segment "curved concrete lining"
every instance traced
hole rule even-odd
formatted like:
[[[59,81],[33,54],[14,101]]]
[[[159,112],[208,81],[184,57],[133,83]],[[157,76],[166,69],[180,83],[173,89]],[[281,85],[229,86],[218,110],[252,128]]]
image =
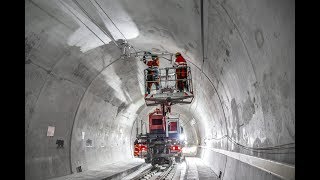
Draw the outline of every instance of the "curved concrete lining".
[[[99,0],[56,0],[25,0],[25,103],[26,179],[47,179],[66,175],[77,172],[76,168],[81,166],[84,171],[132,158],[132,144],[135,138],[137,121],[147,121],[146,115],[154,108],[146,107],[143,100],[144,87],[143,70],[146,66],[134,57],[121,59],[121,43],[125,39],[138,51],[143,50],[174,53],[180,51],[192,69],[195,98],[192,104],[174,106],[171,111],[180,113],[189,144],[203,146],[293,165],[295,164],[294,147],[290,149],[279,148],[258,153],[244,147],[255,148],[271,147],[295,142],[295,21],[295,2],[290,0],[279,1],[231,0],[203,0],[203,9],[200,1],[192,0],[183,1],[177,0],[160,1],[156,0],[105,1]],[[248,166],[218,153],[210,153],[203,149],[206,154],[207,161],[214,172],[223,172],[223,179],[235,179],[240,168],[243,172],[241,179],[253,179],[259,177],[269,179],[275,177],[266,174],[252,164]],[[48,126],[55,127],[54,136],[47,136]],[[56,140],[64,140],[64,148],[57,148]],[[170,64],[166,61],[161,61],[162,68]],[[227,135],[232,141],[225,139],[215,140]],[[201,14],[203,14],[203,29],[201,27]]]

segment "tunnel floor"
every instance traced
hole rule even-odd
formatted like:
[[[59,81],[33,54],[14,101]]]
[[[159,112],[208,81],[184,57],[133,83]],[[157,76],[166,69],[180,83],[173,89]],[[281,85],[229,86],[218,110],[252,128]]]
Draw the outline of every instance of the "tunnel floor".
[[[109,165],[104,166],[99,168],[86,171],[56,178],[55,178],[49,180],[91,180],[112,179],[119,179],[126,180],[135,179],[140,174],[147,169],[151,167],[151,164],[146,164],[140,159],[132,159],[131,161],[114,163]],[[207,166],[203,162],[200,158],[192,157],[186,157],[184,162],[177,163],[175,168],[171,174],[171,177],[165,179],[180,180],[192,180],[199,179],[204,180],[208,179],[213,180],[218,179],[218,176]],[[152,180],[157,178],[157,174],[156,174],[148,179]]]
[[[49,180],[100,180],[106,178],[111,178],[116,176],[120,176],[124,173],[130,173],[136,170],[146,163],[141,159],[135,159],[137,158],[125,161],[120,161],[116,163],[109,164],[98,168],[88,170],[78,173],[71,174],[69,175],[51,179]]]
[[[186,180],[184,179],[191,180],[197,179],[206,180],[213,180],[218,179],[217,175],[207,166],[206,166],[200,158],[192,157],[186,157],[186,161],[179,164],[178,165],[177,170],[173,178],[175,180],[179,180],[181,179]]]

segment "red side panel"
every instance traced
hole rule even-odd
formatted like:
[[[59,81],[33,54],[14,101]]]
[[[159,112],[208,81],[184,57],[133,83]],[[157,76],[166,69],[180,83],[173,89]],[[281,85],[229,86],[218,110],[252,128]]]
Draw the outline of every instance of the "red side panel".
[[[177,122],[171,122],[169,127],[170,127],[169,131],[177,131]]]
[[[163,115],[162,114],[158,114],[150,113],[149,116],[149,132],[155,131],[160,132],[165,132],[165,119]]]

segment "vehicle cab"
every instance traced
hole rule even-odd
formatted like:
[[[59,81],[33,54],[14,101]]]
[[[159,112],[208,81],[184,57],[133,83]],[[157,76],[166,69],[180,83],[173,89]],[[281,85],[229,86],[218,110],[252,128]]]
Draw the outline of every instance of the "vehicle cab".
[[[149,114],[149,134],[165,134],[166,130],[165,128],[166,128],[165,116],[162,113],[162,112],[158,107],[155,111]]]

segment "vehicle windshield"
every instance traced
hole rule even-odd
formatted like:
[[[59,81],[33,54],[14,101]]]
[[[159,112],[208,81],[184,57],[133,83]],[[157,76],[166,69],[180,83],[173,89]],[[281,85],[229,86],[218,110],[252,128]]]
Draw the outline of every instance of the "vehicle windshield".
[[[162,119],[153,119],[152,122],[153,125],[162,125]]]

